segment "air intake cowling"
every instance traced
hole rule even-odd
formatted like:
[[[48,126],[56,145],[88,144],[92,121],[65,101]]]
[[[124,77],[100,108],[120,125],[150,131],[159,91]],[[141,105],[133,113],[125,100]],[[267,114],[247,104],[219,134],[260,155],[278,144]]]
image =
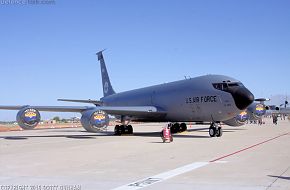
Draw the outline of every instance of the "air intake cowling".
[[[98,132],[105,127],[107,127],[109,124],[109,117],[107,113],[105,111],[101,110],[87,110],[82,113],[81,121],[82,125],[87,131],[92,132]]]
[[[244,111],[240,113],[240,114],[233,118],[229,120],[222,122],[230,126],[240,126],[244,125],[249,118],[249,115],[247,111]]]
[[[17,122],[21,128],[26,130],[30,129],[34,129],[38,124],[40,121],[41,116],[40,115],[39,111],[35,109],[27,107],[22,109],[17,113],[17,117],[16,118]]]

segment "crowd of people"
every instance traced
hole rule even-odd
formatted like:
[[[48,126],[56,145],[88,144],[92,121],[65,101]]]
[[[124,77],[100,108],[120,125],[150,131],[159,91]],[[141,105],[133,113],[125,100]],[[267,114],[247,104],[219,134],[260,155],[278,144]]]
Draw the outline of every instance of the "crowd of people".
[[[269,116],[265,116],[267,119],[267,117],[272,119],[273,124],[276,125],[278,124],[279,117],[282,120],[286,120],[286,117],[290,122],[290,115],[280,114],[273,114]],[[260,120],[250,120],[246,123],[252,124],[256,124],[261,125],[266,123],[263,120],[263,118],[258,119]]]

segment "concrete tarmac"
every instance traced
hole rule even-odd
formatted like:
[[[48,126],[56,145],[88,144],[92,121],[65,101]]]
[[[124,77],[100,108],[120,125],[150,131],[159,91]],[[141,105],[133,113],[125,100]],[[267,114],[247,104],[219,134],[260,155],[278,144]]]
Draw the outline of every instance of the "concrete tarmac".
[[[133,125],[135,134],[131,136],[113,136],[113,127],[109,127],[108,133],[88,133],[83,128],[59,129],[44,129],[25,131],[0,132],[0,190],[9,190],[13,189],[22,190],[63,190],[80,189],[84,190],[99,189],[195,189],[203,190],[214,189],[279,190],[281,189],[290,190],[290,121],[278,121],[278,125],[274,126],[270,120],[266,120],[266,124],[261,126],[255,125],[247,125],[240,127],[233,127],[223,126],[224,132],[222,138],[210,138],[208,134],[208,126],[200,125],[189,127],[188,131],[181,134],[175,134],[173,143],[162,143],[159,132],[164,124],[154,123]]]

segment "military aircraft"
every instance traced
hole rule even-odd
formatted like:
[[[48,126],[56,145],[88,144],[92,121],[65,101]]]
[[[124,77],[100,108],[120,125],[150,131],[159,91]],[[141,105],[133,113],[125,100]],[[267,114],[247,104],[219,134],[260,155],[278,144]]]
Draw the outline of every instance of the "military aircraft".
[[[272,114],[281,115],[286,115],[290,114],[290,107],[287,107],[287,106],[289,103],[287,99],[287,95],[286,98],[283,104],[278,105],[280,106],[274,105],[270,105],[266,106],[267,113],[265,114],[270,115],[274,115]]]
[[[254,102],[247,107],[247,109],[246,109],[236,116],[228,120],[222,122],[230,126],[241,126],[245,124],[248,120],[252,121],[256,121],[261,119],[264,115],[266,115],[267,106],[265,105],[265,101],[269,101],[271,99],[262,98],[255,99],[255,102]]]
[[[218,137],[222,136],[222,129],[219,122],[228,120],[234,117],[247,108],[254,100],[253,94],[239,81],[231,77],[220,75],[206,75],[198,77],[142,88],[119,93],[114,91],[109,78],[103,55],[103,50],[96,54],[100,62],[104,97],[99,100],[88,100],[58,99],[61,101],[88,103],[94,104],[94,106],[31,106],[27,105],[21,106],[0,106],[0,109],[13,110],[19,110],[16,118],[19,126],[25,129],[33,129],[40,122],[40,115],[39,111],[66,112],[78,112],[82,114],[81,121],[82,125],[88,132],[98,132],[109,124],[109,114],[115,116],[121,120],[122,125],[116,125],[114,131],[116,135],[129,134],[133,134],[133,126],[129,125],[130,121],[154,122],[169,122],[174,123],[171,128],[172,132],[183,131],[187,129],[185,122],[210,122],[209,133],[210,137]]]

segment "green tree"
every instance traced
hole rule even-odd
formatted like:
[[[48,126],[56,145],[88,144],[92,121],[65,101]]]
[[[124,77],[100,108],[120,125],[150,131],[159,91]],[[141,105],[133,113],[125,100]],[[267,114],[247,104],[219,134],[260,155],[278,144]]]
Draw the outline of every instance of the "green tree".
[[[60,117],[58,116],[54,117],[53,120],[56,120],[54,121],[58,122],[60,121]]]

